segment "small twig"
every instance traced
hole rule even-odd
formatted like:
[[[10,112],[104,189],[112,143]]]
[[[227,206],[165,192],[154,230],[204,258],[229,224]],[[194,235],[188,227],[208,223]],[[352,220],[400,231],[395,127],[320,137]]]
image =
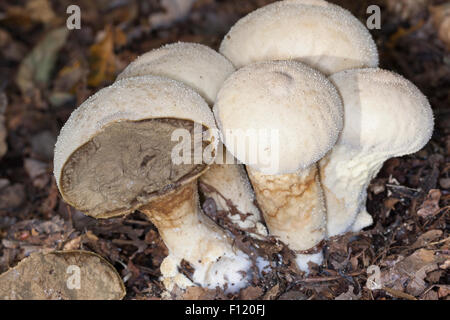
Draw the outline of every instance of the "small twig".
[[[443,243],[450,241],[450,237],[446,238],[442,240],[435,242],[430,243],[425,246],[426,248],[426,246],[435,245]]]
[[[387,293],[396,298],[400,298],[410,300],[418,300],[417,298],[413,296],[398,290],[393,289],[385,287],[384,287],[381,289],[387,292]]]
[[[365,272],[359,271],[361,272],[356,272],[349,274],[341,276],[342,275],[337,276],[327,277],[317,277],[313,278],[313,277],[300,280],[300,282],[312,283],[316,282],[320,282],[333,281],[341,279],[345,279],[344,276],[354,277],[360,275]]]
[[[392,184],[386,183],[386,186],[389,187],[400,189],[405,189],[410,190],[416,192],[422,192],[422,190],[421,189],[417,189],[408,187],[405,186]]]
[[[129,219],[124,221],[126,223],[127,223],[139,225],[146,226],[150,225],[151,223],[147,221],[142,221]]]

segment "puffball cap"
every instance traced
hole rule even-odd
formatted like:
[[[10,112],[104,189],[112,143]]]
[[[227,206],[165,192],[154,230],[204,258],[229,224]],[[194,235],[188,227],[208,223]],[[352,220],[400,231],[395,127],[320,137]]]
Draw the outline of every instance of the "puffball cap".
[[[269,174],[285,174],[292,173],[307,167],[321,159],[334,145],[343,126],[343,111],[342,102],[337,90],[323,74],[301,63],[293,61],[272,61],[252,64],[240,69],[228,78],[219,92],[213,109],[226,149],[240,161],[261,172]],[[259,149],[267,156],[273,153],[277,153],[278,166],[275,172],[267,172],[267,165],[264,158],[258,157],[258,161],[253,163],[249,162],[250,153],[248,147],[243,153],[235,150],[235,139],[245,139],[239,136],[240,132],[248,132],[253,129],[253,137],[257,136]],[[278,134],[279,141],[278,150],[272,148],[270,137],[264,137],[258,134],[262,131],[269,132],[274,129]],[[230,132],[231,136],[227,137]]]
[[[219,140],[217,134],[217,129],[213,115],[208,105],[201,96],[189,87],[178,81],[156,76],[145,76],[120,80],[108,87],[102,89],[88,99],[73,112],[61,130],[55,146],[54,159],[54,173],[57,184],[60,190],[61,173],[64,165],[76,150],[91,140],[105,128],[112,123],[123,121],[137,121],[162,118],[170,118],[188,120],[201,124],[212,130],[208,131],[210,135],[207,139],[212,142],[215,150]]]
[[[377,67],[379,60],[376,45],[366,27],[348,11],[336,5],[317,0],[286,0],[271,4],[256,10],[244,17],[235,24],[224,38],[219,51],[226,57],[238,68],[253,62],[275,60],[295,60],[303,62],[328,75],[344,70],[354,68]]]
[[[157,49],[148,52],[139,57],[133,62],[118,76],[117,80],[138,76],[148,75],[150,74],[169,78],[180,81],[190,86],[195,90],[209,103],[213,103],[222,84],[229,75],[235,71],[233,66],[230,61],[220,54],[208,47],[200,44],[179,42],[177,43],[169,44]]]
[[[396,73],[376,68],[343,71],[331,76],[330,79],[338,89],[343,100],[345,125],[338,144],[346,144],[370,153],[375,152],[384,154],[388,157],[406,155],[420,150],[430,139],[433,133],[434,121],[432,110],[428,100],[414,84]]]

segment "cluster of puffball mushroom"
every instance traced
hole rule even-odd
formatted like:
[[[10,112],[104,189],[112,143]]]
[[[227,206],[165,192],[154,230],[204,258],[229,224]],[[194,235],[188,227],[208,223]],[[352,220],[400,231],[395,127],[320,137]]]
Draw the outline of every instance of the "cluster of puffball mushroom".
[[[365,26],[345,9],[322,0],[285,0],[262,7],[239,20],[225,37],[218,52],[200,44],[178,43],[167,45],[142,55],[122,72],[115,83],[92,96],[74,111],[62,129],[55,148],[54,172],[60,193],[66,202],[89,216],[100,218],[120,216],[139,210],[156,226],[170,253],[160,265],[163,283],[170,292],[175,285],[183,289],[193,285],[235,292],[249,284],[252,278],[254,259],[234,246],[232,234],[218,225],[201,210],[197,186],[205,197],[214,199],[217,209],[225,211],[237,228],[260,240],[269,234],[279,239],[295,252],[298,268],[307,273],[311,263],[322,263],[322,245],[328,238],[351,231],[356,232],[372,224],[372,219],[365,209],[366,189],[388,158],[413,153],[421,149],[431,138],[434,122],[430,106],[425,96],[411,83],[399,75],[378,68],[378,55],[375,43]],[[199,131],[202,138],[184,141],[182,151],[185,162],[173,162],[174,150],[179,150],[182,135],[174,137],[174,132],[194,134]],[[179,271],[183,259],[195,270],[189,279]],[[262,129],[276,134],[276,138],[259,135]],[[253,155],[252,141],[257,141],[258,157]],[[197,150],[204,150],[199,158]]]

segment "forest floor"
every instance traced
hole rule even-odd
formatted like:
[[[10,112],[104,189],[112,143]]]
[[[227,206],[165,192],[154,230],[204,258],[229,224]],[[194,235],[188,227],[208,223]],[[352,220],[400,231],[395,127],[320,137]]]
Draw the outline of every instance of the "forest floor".
[[[159,267],[168,252],[154,227],[139,212],[120,218],[98,221],[82,214],[62,201],[52,175],[53,147],[60,129],[75,107],[101,88],[112,83],[117,75],[138,55],[164,44],[179,41],[199,42],[217,49],[223,36],[240,17],[272,1],[258,0],[198,0],[187,17],[179,21],[169,21],[166,26],[156,28],[148,21],[154,12],[161,11],[160,1],[75,1],[82,9],[82,29],[66,32],[66,9],[73,0],[49,1],[45,0],[13,1],[5,0],[0,3],[0,274],[33,252],[41,251],[82,249],[95,252],[108,260],[124,279],[127,291],[126,299],[161,299],[163,291]],[[372,31],[380,52],[381,67],[401,74],[418,86],[429,99],[434,111],[436,123],[433,138],[425,148],[416,154],[388,160],[368,189],[368,210],[374,218],[375,223],[364,231],[330,239],[324,247],[325,259],[323,266],[316,266],[307,277],[298,273],[292,265],[292,253],[283,245],[273,239],[255,241],[232,229],[242,249],[264,255],[271,263],[271,269],[238,294],[228,296],[221,290],[190,289],[186,292],[176,291],[172,293],[172,299],[362,299],[367,300],[390,299],[450,299],[450,243],[448,223],[450,216],[450,6],[442,1],[413,1],[379,0],[363,1],[332,1],[350,10],[364,22],[367,18],[366,9],[369,4],[378,4],[382,10],[381,29]],[[381,289],[371,290],[365,285],[372,270],[380,271]],[[229,225],[223,215],[212,212],[219,224],[225,227]]]

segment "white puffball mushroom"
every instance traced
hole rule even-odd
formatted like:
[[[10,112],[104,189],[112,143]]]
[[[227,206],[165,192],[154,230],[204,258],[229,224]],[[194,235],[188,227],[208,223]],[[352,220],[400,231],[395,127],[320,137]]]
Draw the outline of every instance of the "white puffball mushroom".
[[[162,76],[182,82],[194,89],[210,104],[214,103],[217,94],[222,84],[230,74],[236,71],[230,61],[212,49],[200,44],[179,42],[166,45],[148,52],[140,56],[134,61],[128,65],[122,73],[118,75],[117,80],[138,76],[153,75]]]
[[[342,103],[338,92],[327,78],[319,72],[301,63],[293,61],[273,61],[253,64],[240,69],[228,78],[219,92],[213,109],[221,134],[222,140],[229,152],[246,165],[258,201],[270,233],[278,237],[298,253],[298,266],[304,270],[310,260],[320,261],[316,256],[321,254],[312,249],[322,241],[326,234],[326,219],[325,206],[316,163],[333,147],[343,126],[342,111]]]
[[[200,94],[208,103],[212,105],[221,86],[228,76],[232,74],[235,70],[230,61],[212,49],[202,44],[178,42],[150,51],[140,56],[125,69],[117,78],[121,79],[146,75],[154,75],[167,77],[187,84]],[[261,215],[254,201],[254,194],[242,164],[237,164],[232,157],[227,157],[233,164],[221,163],[215,163],[211,165],[209,170],[199,177],[200,191],[207,197],[214,199],[218,210],[230,212],[229,219],[240,228],[256,235],[267,236],[267,231],[261,221]],[[223,145],[219,144],[218,149],[218,157],[222,158]]]
[[[205,161],[176,164],[173,158],[173,150],[180,143],[172,138],[175,130],[182,130],[192,134],[197,126],[203,127],[202,141],[190,141],[187,145],[193,149],[210,150],[213,155],[217,147],[218,138],[214,117],[208,105],[200,95],[183,83],[162,77],[146,76],[121,80],[95,94],[74,111],[60,132],[55,148],[54,173],[60,192],[65,201],[86,214],[95,218],[107,218],[126,214],[139,209],[157,228],[169,251],[168,261],[160,268],[166,283],[172,281],[170,274],[172,262],[187,261],[194,269],[192,280],[197,284],[211,288],[228,286],[228,291],[236,291],[247,284],[249,278],[246,274],[251,264],[250,259],[243,253],[233,247],[231,239],[200,210],[197,189],[197,178],[209,168]],[[224,268],[222,273],[210,273],[217,268],[216,263]],[[176,284],[186,284],[188,279],[175,279]]]
[[[344,70],[354,68],[377,67],[379,59],[376,45],[366,27],[346,9],[324,1],[316,0],[286,0],[273,3],[252,12],[237,22],[223,39],[220,49],[221,53],[226,57],[238,68],[254,62],[276,60],[296,60],[304,63],[328,75]]]
[[[356,232],[372,224],[372,219],[366,210],[367,187],[382,167],[384,161],[392,157],[397,157],[413,153],[421,149],[430,139],[433,131],[434,121],[432,111],[427,98],[409,81],[397,74],[376,68],[343,71],[332,75],[330,79],[338,89],[343,99],[345,124],[340,137],[336,145],[330,153],[320,161],[321,179],[325,195],[328,215],[327,230],[330,237],[350,231]]]

